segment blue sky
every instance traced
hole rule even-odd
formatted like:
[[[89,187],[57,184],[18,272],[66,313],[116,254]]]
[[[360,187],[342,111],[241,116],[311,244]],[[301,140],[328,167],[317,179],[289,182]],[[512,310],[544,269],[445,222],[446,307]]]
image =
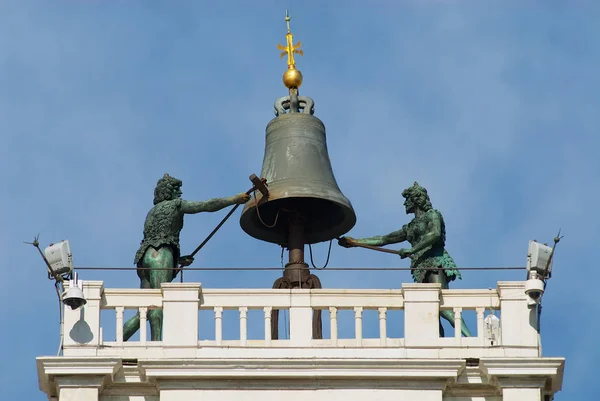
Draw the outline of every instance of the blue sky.
[[[598,46],[600,7],[593,1],[432,1],[314,2],[265,1],[253,2],[30,1],[0,1],[0,181],[5,183],[0,195],[0,247],[5,283],[0,299],[6,324],[0,334],[5,353],[0,368],[0,387],[6,399],[45,400],[37,387],[35,356],[55,354],[59,337],[58,314],[54,290],[33,247],[22,244],[40,232],[42,245],[68,237],[77,266],[131,266],[156,182],[166,172],[183,180],[184,198],[196,201],[246,191],[249,173],[261,173],[265,126],[273,116],[273,101],[287,93],[280,80],[286,63],[278,58],[277,43],[285,43],[284,8],[290,8],[294,37],[302,41],[305,54],[296,61],[305,78],[300,93],[315,99],[316,114],[327,126],[329,151],[338,185],[353,204],[358,217],[352,236],[366,236],[391,232],[407,222],[400,193],[415,180],[428,189],[434,206],[445,214],[448,250],[460,266],[524,266],[528,239],[551,242],[559,227],[565,235],[556,254],[554,273],[544,298],[543,333],[544,356],[566,356],[565,383],[556,401],[582,399],[600,389],[594,373],[600,353],[596,340],[600,325],[593,313],[599,305],[594,287],[600,199],[599,129],[600,50]],[[196,257],[195,267],[279,267],[279,247],[250,238],[239,228],[239,211]],[[319,274],[326,288],[395,288],[410,280],[409,272],[323,272]],[[202,282],[205,287],[270,287],[279,274],[268,272],[188,272],[185,280]],[[407,260],[363,250],[346,250],[333,245],[330,267],[408,267]],[[181,240],[183,251],[191,251],[227,212],[187,217]],[[524,271],[468,272],[452,288],[489,288],[499,280],[524,280]],[[107,287],[138,287],[137,275],[133,272],[82,272],[82,279],[104,280]],[[326,243],[313,246],[317,265],[326,259]],[[580,285],[589,276],[590,289]]]

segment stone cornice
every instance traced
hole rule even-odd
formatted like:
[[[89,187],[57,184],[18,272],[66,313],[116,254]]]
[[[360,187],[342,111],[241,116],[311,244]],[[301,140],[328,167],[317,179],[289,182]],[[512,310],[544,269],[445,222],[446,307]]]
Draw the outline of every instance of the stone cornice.
[[[363,359],[359,360],[337,359],[302,358],[298,359],[208,359],[166,360],[141,360],[137,362],[147,378],[157,379],[186,378],[217,378],[222,379],[245,378],[269,379],[278,378],[295,378],[299,379],[314,378],[326,378],[349,379],[374,377],[380,379],[389,378],[434,379],[445,382],[449,379],[456,380],[465,365],[465,361],[458,359]]]
[[[543,387],[550,379],[550,385],[553,392],[561,391],[562,385],[565,359],[544,357],[545,358],[483,358],[479,361],[482,372],[488,379],[497,381],[501,387]]]
[[[68,378],[68,381],[62,381],[61,385],[70,386],[87,387],[102,387],[112,380],[122,366],[121,358],[89,357],[37,357],[37,364],[39,388],[49,395],[54,395],[56,392],[57,378]]]

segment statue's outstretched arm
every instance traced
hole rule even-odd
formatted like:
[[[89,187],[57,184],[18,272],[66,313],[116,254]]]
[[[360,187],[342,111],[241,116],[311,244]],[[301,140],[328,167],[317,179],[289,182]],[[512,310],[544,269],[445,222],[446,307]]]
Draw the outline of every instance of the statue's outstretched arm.
[[[354,239],[354,241],[362,244],[376,246],[382,246],[390,244],[399,243],[407,240],[406,233],[403,227],[401,229],[393,232],[386,235],[380,236],[367,237],[367,238]]]
[[[427,232],[422,238],[419,242],[410,249],[410,253],[413,254],[422,250],[434,244],[441,239],[442,233],[441,224],[441,220],[437,215],[433,215],[427,224]]]
[[[204,201],[190,201],[182,200],[181,207],[181,211],[186,214],[193,214],[203,212],[215,212],[232,205],[245,203],[248,199],[248,195],[244,194],[239,194],[232,197],[222,198],[214,198]]]

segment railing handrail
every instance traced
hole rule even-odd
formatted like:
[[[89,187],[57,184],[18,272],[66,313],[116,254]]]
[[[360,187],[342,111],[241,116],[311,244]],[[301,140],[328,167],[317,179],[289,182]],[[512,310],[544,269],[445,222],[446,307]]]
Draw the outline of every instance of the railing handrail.
[[[291,306],[290,296],[305,294],[310,296],[313,309],[326,309],[333,306],[339,309],[351,309],[355,307],[362,307],[366,309],[376,309],[380,307],[385,307],[389,309],[402,309],[404,305],[404,293],[402,289],[295,289],[291,290],[279,289],[210,289],[201,289],[199,309],[203,310],[218,307],[228,308],[247,307],[251,309],[260,309],[266,306],[277,308],[286,309]],[[123,307],[127,309],[143,307],[160,307],[162,303],[162,289],[155,289],[105,288],[103,292],[101,309],[113,309],[117,307]],[[459,307],[468,310],[479,308],[490,308],[498,309],[500,305],[500,299],[496,289],[447,289],[441,291],[440,300],[440,309],[448,309]]]

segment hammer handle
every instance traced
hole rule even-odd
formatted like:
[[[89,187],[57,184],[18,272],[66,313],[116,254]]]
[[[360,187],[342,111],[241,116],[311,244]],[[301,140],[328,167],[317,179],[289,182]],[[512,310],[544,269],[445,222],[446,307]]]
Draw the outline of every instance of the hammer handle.
[[[228,219],[237,209],[241,204],[236,204],[228,213],[223,219],[207,237],[191,254],[192,257],[204,246]],[[268,196],[268,191],[264,181],[256,176],[257,175],[252,174],[249,179],[253,182],[254,186],[245,193],[249,196],[253,191],[258,190],[264,195],[262,196]]]
[[[361,247],[369,249],[374,250],[381,252],[393,254],[398,255],[398,252],[393,250],[375,246],[367,245],[368,244],[353,243],[354,246]]]
[[[363,244],[355,242],[352,242],[352,246],[353,245],[357,247],[360,247],[377,251],[387,253],[398,255],[398,251],[393,250],[371,245]],[[413,255],[410,255],[409,258],[413,259]]]
[[[228,213],[224,218],[215,228],[198,247],[192,252],[190,256],[194,256],[212,237],[228,219],[235,211],[239,206],[239,204],[236,204]]]

